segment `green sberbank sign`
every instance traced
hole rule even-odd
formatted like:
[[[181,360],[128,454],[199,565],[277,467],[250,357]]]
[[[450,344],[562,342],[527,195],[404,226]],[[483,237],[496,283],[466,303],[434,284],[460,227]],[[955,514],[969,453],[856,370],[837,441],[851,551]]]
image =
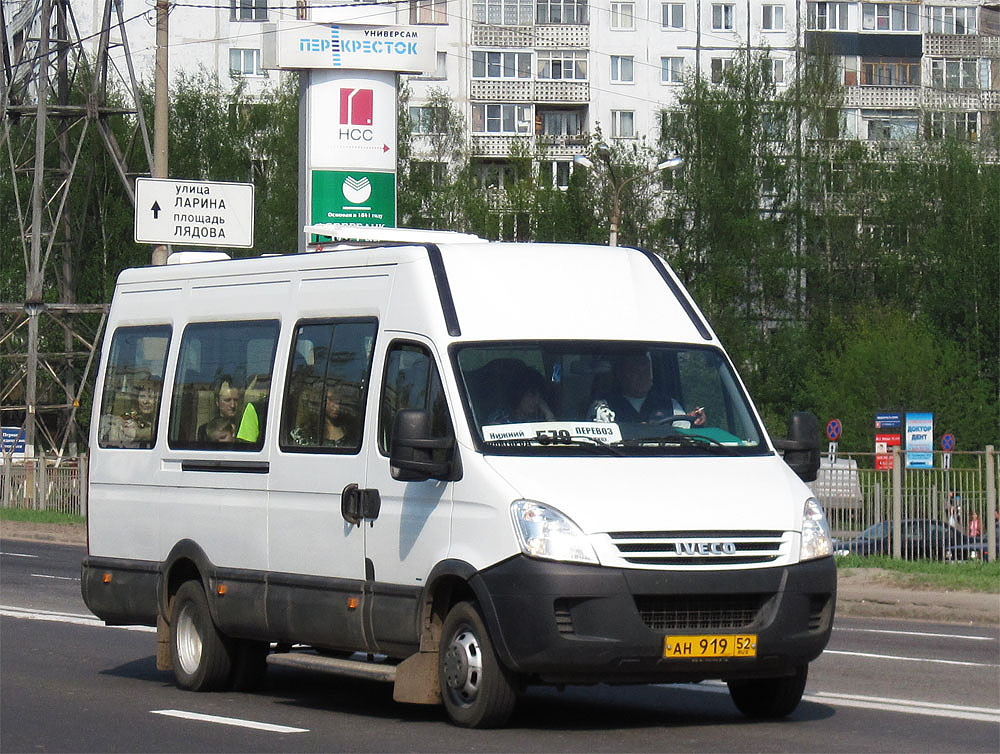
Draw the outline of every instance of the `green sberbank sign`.
[[[396,227],[396,200],[395,173],[389,172],[345,171],[331,170],[313,170],[311,176],[311,223],[331,223],[389,227]]]

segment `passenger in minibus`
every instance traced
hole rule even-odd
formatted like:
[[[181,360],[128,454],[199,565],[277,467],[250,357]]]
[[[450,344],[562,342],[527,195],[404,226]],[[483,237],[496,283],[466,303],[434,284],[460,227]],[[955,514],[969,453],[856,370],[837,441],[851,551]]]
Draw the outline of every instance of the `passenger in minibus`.
[[[220,419],[235,428],[240,400],[240,391],[233,383],[232,376],[224,375],[216,381],[214,393],[217,413],[213,419]],[[197,439],[203,442],[212,440],[207,435],[209,421],[199,426],[197,433]]]
[[[671,399],[658,390],[654,389],[652,367],[649,355],[644,352],[632,352],[620,358],[615,367],[616,384],[608,395],[595,401],[589,412],[589,419],[597,421],[612,421],[620,423],[641,423],[663,421],[667,416],[688,415],[693,417],[694,426],[702,426],[708,420],[703,407],[698,407],[689,412],[675,399]]]

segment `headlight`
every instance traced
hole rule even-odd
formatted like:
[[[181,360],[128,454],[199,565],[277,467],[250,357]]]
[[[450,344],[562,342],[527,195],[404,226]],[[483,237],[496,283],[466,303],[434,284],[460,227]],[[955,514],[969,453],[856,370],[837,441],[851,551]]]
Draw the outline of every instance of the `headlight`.
[[[805,502],[803,513],[803,519],[801,536],[800,561],[804,561],[831,555],[833,551],[833,543],[828,523],[818,499],[810,497]]]
[[[583,533],[575,523],[556,509],[536,502],[525,500],[518,500],[511,504],[511,512],[515,529],[522,552],[527,556],[560,561],[599,564],[595,552]]]

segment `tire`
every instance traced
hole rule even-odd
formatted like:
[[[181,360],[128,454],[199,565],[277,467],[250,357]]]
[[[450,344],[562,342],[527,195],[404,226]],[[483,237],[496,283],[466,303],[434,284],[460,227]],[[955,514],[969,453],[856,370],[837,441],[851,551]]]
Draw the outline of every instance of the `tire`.
[[[210,613],[206,596],[201,584],[196,581],[186,581],[181,586],[174,597],[170,625],[170,652],[177,684],[180,688],[196,691],[205,691],[225,688],[229,680],[233,665],[232,643],[216,628]]]
[[[785,717],[795,710],[802,698],[808,676],[808,665],[797,666],[794,675],[773,678],[734,680],[728,682],[731,698],[739,710],[748,717],[762,719],[773,719]]]
[[[509,718],[518,699],[512,674],[499,662],[482,620],[475,606],[468,602],[460,602],[450,610],[443,624],[438,660],[439,683],[445,708],[452,721],[459,726],[473,728],[501,727]]]
[[[232,662],[232,672],[228,688],[238,691],[252,691],[257,689],[261,686],[266,670],[266,659],[270,649],[270,644],[264,641],[244,640],[233,641]]]

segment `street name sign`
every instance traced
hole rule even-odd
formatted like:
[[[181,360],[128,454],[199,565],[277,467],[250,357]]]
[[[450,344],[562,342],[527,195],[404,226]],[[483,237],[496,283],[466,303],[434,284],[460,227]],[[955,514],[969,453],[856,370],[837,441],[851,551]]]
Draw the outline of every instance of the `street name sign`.
[[[253,246],[254,216],[254,185],[248,183],[214,182],[167,179],[137,178],[136,183],[134,238],[137,243],[195,245],[200,246],[249,248]]]

